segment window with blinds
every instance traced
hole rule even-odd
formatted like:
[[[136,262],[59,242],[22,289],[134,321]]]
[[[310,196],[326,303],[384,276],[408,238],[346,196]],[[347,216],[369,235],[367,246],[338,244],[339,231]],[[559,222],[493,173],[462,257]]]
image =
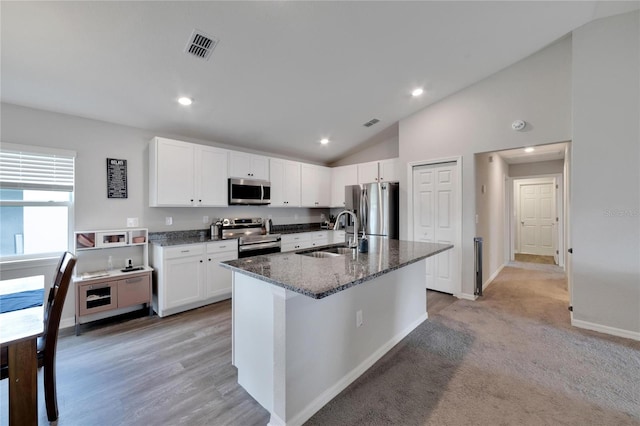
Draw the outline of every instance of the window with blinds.
[[[75,153],[71,152],[46,148],[28,147],[3,143],[0,147],[0,260],[23,259],[57,254],[69,248],[73,201]]]

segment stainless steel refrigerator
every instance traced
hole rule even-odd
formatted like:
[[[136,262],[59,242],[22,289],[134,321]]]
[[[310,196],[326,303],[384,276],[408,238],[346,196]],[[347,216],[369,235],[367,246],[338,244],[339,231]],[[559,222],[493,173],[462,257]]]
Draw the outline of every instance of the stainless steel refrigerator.
[[[394,239],[399,239],[399,182],[383,182],[358,185],[345,186],[345,208],[354,212],[358,218],[359,228],[358,232],[361,236],[363,228],[366,235],[384,236]],[[353,224],[349,218],[349,223],[347,223],[347,232],[353,233]]]

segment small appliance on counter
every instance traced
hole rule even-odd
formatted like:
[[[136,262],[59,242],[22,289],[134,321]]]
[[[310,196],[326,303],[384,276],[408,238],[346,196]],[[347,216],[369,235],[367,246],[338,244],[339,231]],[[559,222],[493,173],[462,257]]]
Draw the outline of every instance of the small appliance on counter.
[[[211,239],[221,239],[222,235],[222,219],[216,219],[212,222],[211,227]]]

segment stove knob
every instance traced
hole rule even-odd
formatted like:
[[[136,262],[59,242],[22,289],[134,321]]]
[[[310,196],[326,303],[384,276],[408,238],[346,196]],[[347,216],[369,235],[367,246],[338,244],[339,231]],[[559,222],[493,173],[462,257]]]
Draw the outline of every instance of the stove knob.
[[[228,218],[223,219],[223,222],[222,222],[224,226],[226,226],[230,225],[230,222]]]

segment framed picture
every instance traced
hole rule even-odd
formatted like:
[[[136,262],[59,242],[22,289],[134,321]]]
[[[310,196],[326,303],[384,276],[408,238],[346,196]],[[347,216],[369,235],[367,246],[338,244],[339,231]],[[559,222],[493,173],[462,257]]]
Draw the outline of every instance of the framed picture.
[[[127,179],[127,160],[119,159],[107,158],[107,192],[108,198],[128,198]]]

